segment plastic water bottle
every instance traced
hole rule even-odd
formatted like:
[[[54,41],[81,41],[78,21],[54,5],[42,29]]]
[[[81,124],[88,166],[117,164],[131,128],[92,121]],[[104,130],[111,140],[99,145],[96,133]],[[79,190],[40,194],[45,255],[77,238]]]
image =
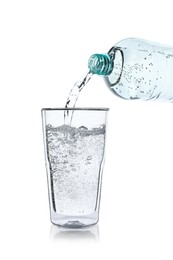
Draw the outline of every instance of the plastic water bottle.
[[[113,92],[115,94],[122,98],[127,99],[156,100],[171,102],[173,102],[173,48],[144,40],[135,38],[129,38],[121,41],[111,48],[107,54],[95,54],[90,57],[88,64],[90,72],[94,74],[103,75],[108,86]]]

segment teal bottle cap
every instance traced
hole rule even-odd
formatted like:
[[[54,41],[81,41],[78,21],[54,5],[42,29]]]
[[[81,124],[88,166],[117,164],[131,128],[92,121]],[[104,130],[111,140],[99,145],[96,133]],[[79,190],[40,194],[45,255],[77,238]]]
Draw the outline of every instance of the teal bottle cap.
[[[108,54],[93,54],[89,59],[88,63],[88,67],[91,73],[99,75],[103,75],[106,76],[110,75],[113,69],[113,62]]]

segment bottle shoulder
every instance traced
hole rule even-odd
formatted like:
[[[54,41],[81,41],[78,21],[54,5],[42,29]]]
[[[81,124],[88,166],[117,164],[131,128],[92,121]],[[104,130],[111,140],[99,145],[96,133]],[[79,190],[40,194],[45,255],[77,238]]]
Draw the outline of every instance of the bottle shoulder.
[[[148,41],[140,38],[132,37],[130,38],[126,38],[122,40],[117,42],[114,46],[115,47],[127,48],[134,49],[150,45],[152,44]]]
[[[136,49],[140,50],[145,49],[150,50],[159,49],[161,51],[163,48],[165,52],[166,51],[173,51],[173,47],[168,45],[162,44],[155,42],[154,42],[140,38],[132,37],[128,38],[126,38],[116,43],[113,47],[117,48],[130,49]]]

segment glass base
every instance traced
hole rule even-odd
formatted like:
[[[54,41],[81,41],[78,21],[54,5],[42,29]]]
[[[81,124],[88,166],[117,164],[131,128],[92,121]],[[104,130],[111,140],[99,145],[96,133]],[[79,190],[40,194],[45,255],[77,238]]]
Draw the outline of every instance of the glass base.
[[[61,227],[74,228],[80,228],[92,225],[97,224],[99,219],[98,218],[98,214],[94,213],[94,214],[86,216],[64,216],[57,214],[53,214],[55,215],[51,217],[51,222],[56,225],[63,226]]]

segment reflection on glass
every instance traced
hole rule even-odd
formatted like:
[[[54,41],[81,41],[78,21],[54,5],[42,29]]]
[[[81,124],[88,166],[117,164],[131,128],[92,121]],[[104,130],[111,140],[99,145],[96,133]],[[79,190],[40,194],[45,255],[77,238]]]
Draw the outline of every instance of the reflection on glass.
[[[52,243],[59,242],[81,242],[85,241],[92,242],[98,242],[99,240],[99,227],[98,225],[82,228],[72,228],[74,229],[68,228],[64,228],[59,226],[53,225],[51,225],[50,232],[50,240]]]

